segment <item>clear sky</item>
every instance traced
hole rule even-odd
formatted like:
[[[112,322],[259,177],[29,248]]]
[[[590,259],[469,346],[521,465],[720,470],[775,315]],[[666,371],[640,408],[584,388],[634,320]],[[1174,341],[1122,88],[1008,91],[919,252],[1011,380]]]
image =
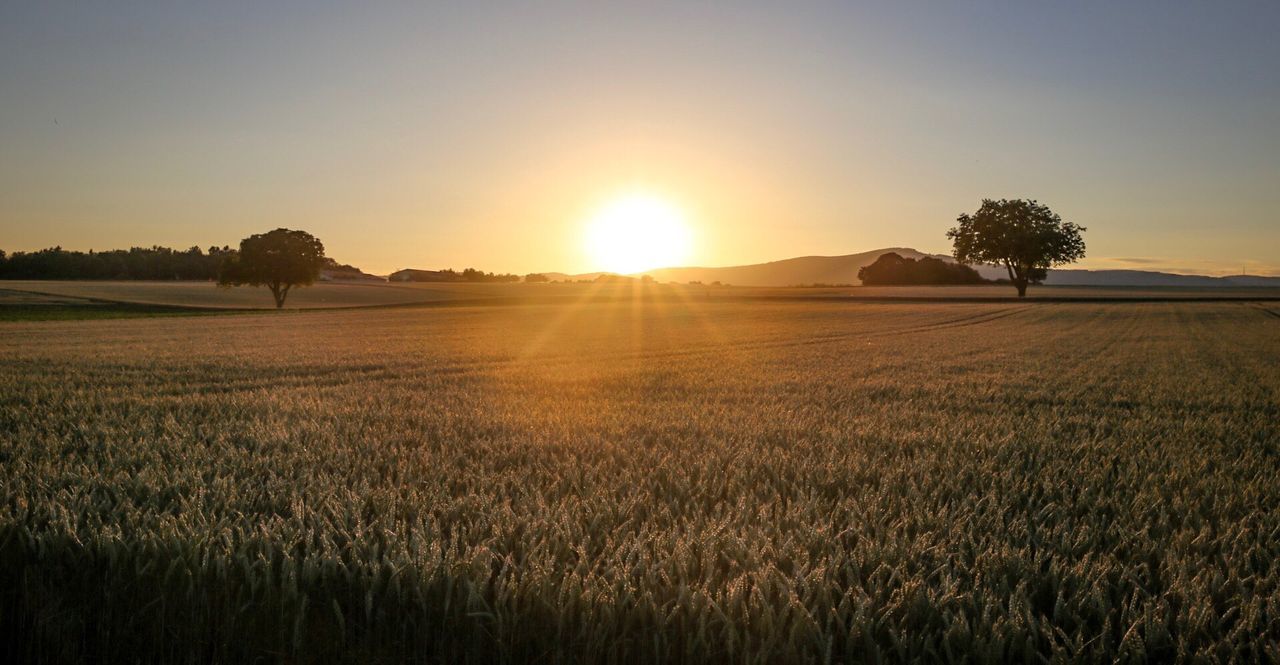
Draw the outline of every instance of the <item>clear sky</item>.
[[[1089,267],[1130,267],[1195,272],[1280,272],[1280,2],[764,3],[438,3],[137,3],[5,2],[0,5],[0,249],[235,245],[245,235],[281,226],[311,230],[337,259],[379,273],[404,267],[584,271],[597,268],[583,248],[585,219],[617,193],[641,188],[682,209],[692,230],[689,264],[729,265],[815,254],[843,254],[889,246],[948,252],[945,229],[984,197],[1035,198],[1088,229]]]

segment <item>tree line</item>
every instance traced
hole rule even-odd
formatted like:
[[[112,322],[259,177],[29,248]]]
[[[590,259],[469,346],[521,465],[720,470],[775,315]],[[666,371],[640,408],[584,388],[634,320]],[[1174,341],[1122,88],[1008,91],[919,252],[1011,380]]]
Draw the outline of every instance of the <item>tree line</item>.
[[[394,282],[475,282],[508,283],[521,281],[521,276],[516,274],[488,272],[470,267],[460,271],[456,271],[452,269],[434,270],[404,269],[391,274],[388,280]]]
[[[211,246],[205,251],[196,245],[184,251],[155,245],[149,248],[135,247],[126,250],[92,251],[87,252],[66,250],[59,246],[30,252],[14,252],[9,255],[0,249],[0,279],[70,279],[177,280],[216,280],[224,260],[237,252],[228,246]]]

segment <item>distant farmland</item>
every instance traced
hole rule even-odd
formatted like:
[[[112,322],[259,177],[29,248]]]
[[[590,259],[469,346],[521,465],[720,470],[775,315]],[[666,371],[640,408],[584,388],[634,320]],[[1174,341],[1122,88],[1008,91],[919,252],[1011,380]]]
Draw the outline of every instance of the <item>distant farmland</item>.
[[[86,321],[0,323],[0,624],[9,660],[389,662],[794,662],[1126,660],[1262,661],[1280,656],[1280,305],[1274,303],[861,303],[814,301],[717,301],[715,293],[686,289],[666,300]],[[321,299],[353,287],[321,286],[291,295],[290,305]],[[141,286],[158,302],[191,285]]]
[[[267,289],[246,287],[220,288],[212,282],[172,281],[0,281],[0,289],[26,291],[68,297],[88,298],[116,302],[188,307],[269,309],[275,306]],[[444,285],[445,289],[414,289],[375,284],[321,282],[309,287],[296,289],[289,297],[287,308],[320,308],[407,304],[452,299],[458,297]]]
[[[1015,292],[1011,286],[851,286],[741,287],[726,285],[643,283],[637,281],[613,284],[581,282],[548,284],[427,282],[383,284],[324,282],[291,291],[285,309],[316,309],[431,304],[500,302],[511,303],[575,303],[583,301],[634,300],[637,296],[675,302],[743,299],[748,300],[809,299],[816,298],[938,300],[1014,300]],[[220,288],[211,282],[177,281],[37,281],[0,280],[0,308],[9,300],[2,294],[34,293],[63,298],[91,299],[103,302],[206,309],[273,309],[274,305],[267,289],[246,287]],[[1054,300],[1203,299],[1280,300],[1280,289],[1260,287],[1222,288],[1033,286],[1029,298]]]

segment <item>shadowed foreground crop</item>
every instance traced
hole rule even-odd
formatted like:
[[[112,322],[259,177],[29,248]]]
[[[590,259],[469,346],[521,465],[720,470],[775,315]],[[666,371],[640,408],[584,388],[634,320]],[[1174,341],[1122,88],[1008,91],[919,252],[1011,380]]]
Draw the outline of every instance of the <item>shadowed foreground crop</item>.
[[[1280,405],[1280,317],[1274,304],[1073,304],[621,303],[0,324],[0,624],[10,660],[292,661],[603,662],[1007,660],[1201,657],[1218,661],[1280,659]]]

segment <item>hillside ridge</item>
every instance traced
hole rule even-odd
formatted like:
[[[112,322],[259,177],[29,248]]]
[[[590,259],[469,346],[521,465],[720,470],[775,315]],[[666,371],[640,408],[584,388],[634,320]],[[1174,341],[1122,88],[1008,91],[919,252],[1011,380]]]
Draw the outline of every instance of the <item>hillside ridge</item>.
[[[820,284],[860,284],[857,274],[859,269],[873,262],[882,255],[891,252],[913,259],[928,257],[954,261],[950,255],[927,253],[905,247],[890,247],[856,253],[828,256],[810,255],[744,265],[716,267],[694,266],[658,268],[633,274],[648,275],[660,282],[717,282],[739,286],[778,287]],[[1233,275],[1223,276],[1193,275],[1129,269],[1055,269],[1049,271],[1044,284],[1061,286],[1250,287],[1280,287],[1280,276]],[[973,267],[985,278],[995,280],[1007,277],[1004,268],[978,265]],[[603,273],[595,272],[576,275],[557,272],[545,272],[550,280],[592,279]]]

